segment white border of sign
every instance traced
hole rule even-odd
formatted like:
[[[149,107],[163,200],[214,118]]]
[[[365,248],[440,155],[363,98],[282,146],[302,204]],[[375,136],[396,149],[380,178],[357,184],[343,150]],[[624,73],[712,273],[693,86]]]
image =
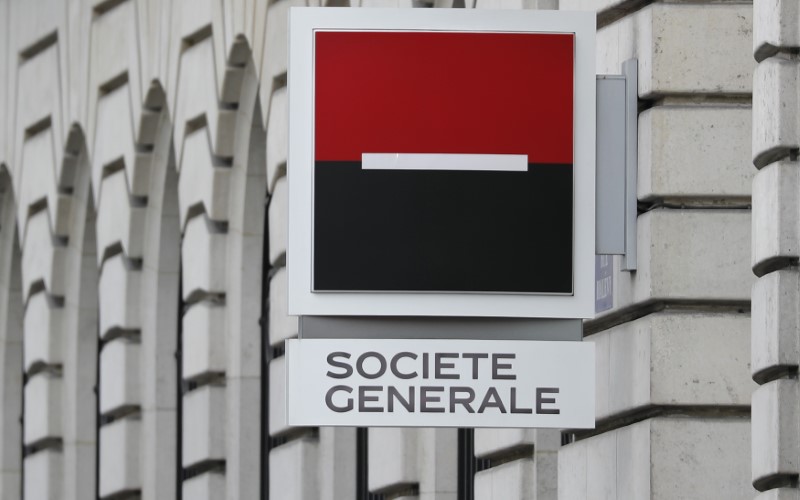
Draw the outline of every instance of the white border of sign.
[[[287,251],[288,293],[288,313],[293,315],[463,316],[510,317],[590,318],[594,315],[595,197],[595,14],[586,12],[536,11],[497,11],[450,9],[400,9],[294,8],[289,13],[289,151],[288,155],[289,215]],[[574,295],[472,293],[312,292],[313,143],[313,32],[320,29],[361,30],[534,32],[575,33],[574,148]]]

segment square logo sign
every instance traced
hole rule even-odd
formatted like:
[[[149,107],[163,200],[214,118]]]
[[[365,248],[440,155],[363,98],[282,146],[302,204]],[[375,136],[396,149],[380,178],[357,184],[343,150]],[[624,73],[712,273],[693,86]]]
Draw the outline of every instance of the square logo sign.
[[[356,31],[319,31],[315,33],[314,82],[315,127],[313,291],[506,292],[572,294],[573,288],[573,34]]]
[[[593,306],[594,180],[594,69],[581,68],[587,46],[593,46],[593,19],[578,15],[576,26],[542,30],[535,23],[522,30],[517,18],[499,12],[484,21],[468,12],[454,17],[407,11],[338,12],[319,17],[317,9],[292,9],[290,55],[290,244],[289,248],[290,314],[358,314],[589,317]],[[591,127],[578,126],[584,114],[591,117]],[[581,114],[577,105],[592,107]],[[592,96],[586,95],[589,76]],[[439,29],[423,29],[432,22]]]

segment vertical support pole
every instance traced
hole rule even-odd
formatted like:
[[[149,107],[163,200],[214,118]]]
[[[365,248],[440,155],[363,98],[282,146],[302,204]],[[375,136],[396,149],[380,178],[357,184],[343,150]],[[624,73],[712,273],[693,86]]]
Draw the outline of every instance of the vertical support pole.
[[[622,64],[622,72],[625,77],[626,85],[625,113],[626,117],[626,145],[625,158],[626,180],[625,186],[626,196],[625,219],[625,252],[622,262],[622,271],[635,271],[637,267],[637,178],[638,158],[638,61],[634,59],[629,59]]]

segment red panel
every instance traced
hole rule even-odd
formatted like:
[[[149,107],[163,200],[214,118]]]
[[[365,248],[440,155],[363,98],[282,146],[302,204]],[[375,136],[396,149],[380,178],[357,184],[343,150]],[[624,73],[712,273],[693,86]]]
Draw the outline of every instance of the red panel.
[[[574,34],[413,32],[316,31],[315,48],[315,155],[317,161],[361,161],[361,153],[417,153],[528,154],[530,163],[573,163],[573,84]]]

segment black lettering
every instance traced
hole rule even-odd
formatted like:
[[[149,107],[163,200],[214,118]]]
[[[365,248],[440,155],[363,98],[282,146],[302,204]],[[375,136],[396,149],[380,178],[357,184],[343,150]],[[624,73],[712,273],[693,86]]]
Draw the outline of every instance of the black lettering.
[[[372,392],[379,391],[383,388],[380,386],[359,386],[359,412],[382,412],[384,411],[382,407],[370,407],[366,406],[365,402],[374,402],[380,399],[376,396],[368,396],[367,393],[368,391]]]
[[[337,413],[342,413],[350,411],[353,409],[353,401],[351,397],[346,398],[346,407],[338,406],[333,403],[333,394],[338,391],[342,391],[348,393],[352,393],[352,388],[348,386],[341,385],[337,385],[332,387],[327,391],[325,401],[328,408]]]
[[[416,378],[418,375],[416,371],[409,373],[403,373],[399,371],[397,366],[398,362],[401,358],[409,358],[415,360],[417,359],[417,355],[413,353],[409,352],[400,352],[393,357],[390,363],[390,368],[392,373],[397,377],[401,379],[407,379]]]
[[[327,371],[327,376],[331,378],[340,379],[350,377],[353,373],[353,368],[347,363],[335,361],[335,358],[340,357],[346,359],[350,359],[350,354],[346,352],[332,352],[327,357],[328,364],[334,367],[344,369],[344,373],[335,373],[331,371]]]
[[[429,371],[428,360],[429,356],[428,353],[423,353],[422,356],[423,368],[423,373],[422,378],[424,379],[428,379],[429,377]]]
[[[386,360],[381,354],[373,351],[369,351],[361,355],[358,359],[356,367],[359,374],[365,378],[370,379],[375,379],[383,375],[386,370]],[[371,357],[378,360],[380,367],[377,372],[370,374],[364,370],[364,362]]]
[[[483,413],[486,408],[498,408],[500,411],[500,413],[508,413],[502,399],[500,399],[500,395],[494,387],[489,387],[489,389],[487,390],[480,407],[478,409],[478,413]]]
[[[474,380],[478,379],[478,371],[479,359],[485,359],[489,357],[487,353],[463,353],[461,357],[468,359],[472,359],[472,379]]]
[[[409,386],[408,399],[404,399],[395,386],[388,386],[387,390],[388,408],[388,412],[392,413],[394,410],[394,401],[395,399],[405,408],[407,412],[412,413],[415,411],[415,386]]]
[[[536,388],[536,414],[560,414],[560,409],[554,408],[546,409],[542,408],[542,404],[551,404],[556,403],[556,398],[544,398],[542,394],[559,394],[559,388]]]
[[[437,396],[429,395],[429,393],[436,392],[444,392],[444,387],[440,386],[420,386],[420,412],[429,413],[444,413],[446,408],[440,407],[429,407],[428,403],[441,403],[441,397]]]
[[[487,391],[479,408],[477,413],[484,413],[486,408],[498,408],[501,413],[507,413],[506,409],[498,393],[496,388],[490,387]]]
[[[460,404],[470,413],[475,413],[470,404],[474,401],[475,393],[471,387],[457,386],[452,386],[450,389],[450,413],[455,413],[455,408],[456,404]],[[466,397],[457,396],[459,392],[466,393]]]
[[[499,363],[498,360],[501,359],[515,359],[515,354],[492,354],[492,378],[496,380],[516,380],[516,375],[512,374],[508,374],[502,375],[497,372],[502,369],[504,370],[513,368],[510,363]]]
[[[525,408],[517,407],[516,401],[517,399],[517,389],[513,387],[510,390],[510,413],[529,414],[533,412],[532,408]]]
[[[443,374],[442,371],[444,369],[453,369],[456,365],[453,363],[442,362],[442,358],[458,358],[458,353],[436,353],[434,357],[435,359],[435,379],[459,379],[459,374]]]

